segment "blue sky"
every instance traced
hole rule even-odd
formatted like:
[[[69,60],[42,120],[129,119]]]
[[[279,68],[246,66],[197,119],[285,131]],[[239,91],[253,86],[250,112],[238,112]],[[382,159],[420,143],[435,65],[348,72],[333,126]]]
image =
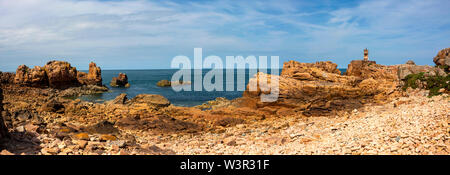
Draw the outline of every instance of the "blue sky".
[[[169,68],[171,59],[178,55],[185,55],[192,58],[195,46],[203,48],[203,56],[217,55],[223,58],[228,55],[280,56],[280,62],[294,59],[303,62],[313,62],[321,60],[330,60],[345,68],[351,60],[362,58],[364,48],[369,48],[370,58],[381,64],[401,64],[412,58],[417,64],[434,65],[432,59],[440,49],[450,47],[450,0],[377,0],[371,1],[361,0],[285,1],[281,0],[265,1],[184,1],[180,0],[174,1],[159,0],[155,1],[141,0],[126,1],[112,0],[108,1],[90,0],[77,1],[73,0],[0,0],[0,71],[14,71],[18,65],[25,64],[29,66],[44,65],[47,61],[55,59],[68,61],[79,69],[87,69],[90,61],[94,61],[103,69],[144,69]]]

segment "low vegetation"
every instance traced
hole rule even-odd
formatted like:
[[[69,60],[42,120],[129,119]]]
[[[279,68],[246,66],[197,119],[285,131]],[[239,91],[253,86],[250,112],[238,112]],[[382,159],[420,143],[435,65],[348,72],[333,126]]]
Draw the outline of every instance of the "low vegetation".
[[[414,89],[419,88],[423,88],[429,90],[429,94],[428,96],[430,97],[442,94],[441,88],[448,92],[450,88],[450,73],[445,76],[438,76],[440,75],[432,76],[425,76],[425,75],[424,71],[420,73],[407,75],[403,81],[404,81],[403,91],[410,87]]]

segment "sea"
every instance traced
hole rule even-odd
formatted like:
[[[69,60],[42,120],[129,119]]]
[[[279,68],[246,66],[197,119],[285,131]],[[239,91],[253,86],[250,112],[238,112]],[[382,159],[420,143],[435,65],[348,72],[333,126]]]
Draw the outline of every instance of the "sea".
[[[227,81],[226,74],[226,70],[223,70],[221,75],[219,72],[218,76],[223,76],[223,91],[207,91],[204,89],[201,91],[194,91],[194,75],[192,69],[191,76],[191,84],[186,86],[191,86],[192,91],[181,91],[177,92],[170,87],[159,87],[156,85],[159,80],[171,80],[173,74],[180,70],[177,69],[153,69],[149,70],[102,70],[102,74],[103,84],[107,86],[110,90],[107,92],[99,94],[87,95],[79,97],[82,100],[101,103],[113,99],[122,93],[127,94],[129,100],[139,94],[156,94],[161,95],[168,99],[173,105],[180,106],[193,106],[200,105],[208,101],[216,99],[218,97],[224,97],[231,100],[237,98],[242,97],[243,91],[237,89],[238,84],[237,81],[237,76],[245,76],[245,87],[248,83],[249,79],[253,77],[253,74],[250,75],[250,69],[240,70],[234,69],[235,73],[234,72],[235,77],[233,82]],[[119,73],[125,73],[131,86],[128,88],[116,87],[112,87],[109,85],[112,78],[118,76]],[[226,88],[227,84],[230,84],[233,83],[235,87],[233,91],[228,91]],[[206,69],[202,69],[202,78],[211,70]],[[280,68],[277,73],[273,73],[276,74],[282,73]],[[267,73],[272,74],[271,70],[267,70]],[[343,73],[347,69],[340,69]],[[212,81],[214,84],[215,80],[213,77]]]

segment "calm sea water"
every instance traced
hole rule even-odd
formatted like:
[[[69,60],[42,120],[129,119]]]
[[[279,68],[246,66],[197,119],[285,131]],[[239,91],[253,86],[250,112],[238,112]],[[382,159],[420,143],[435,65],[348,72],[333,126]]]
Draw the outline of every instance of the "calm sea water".
[[[212,100],[218,97],[224,97],[228,99],[232,99],[242,97],[243,91],[237,91],[237,79],[238,71],[235,69],[234,87],[235,85],[234,91],[213,91],[209,92],[204,90],[202,91],[184,91],[176,92],[170,87],[160,87],[156,86],[156,83],[161,80],[171,80],[173,74],[179,70],[173,69],[159,69],[157,70],[102,70],[103,83],[110,88],[110,91],[105,93],[92,95],[87,95],[80,97],[82,100],[100,102],[113,99],[121,93],[127,93],[128,98],[132,98],[139,94],[158,94],[167,98],[172,104],[180,106],[192,106],[199,105],[207,101]],[[109,84],[112,78],[122,72],[127,74],[129,83],[132,86],[128,88],[121,88],[111,87]],[[253,75],[249,75],[249,70],[245,69],[245,85],[248,85],[248,79],[253,77]],[[226,90],[226,85],[234,82],[227,82],[224,72],[223,79],[224,90]],[[192,71],[191,83],[191,89],[193,89],[194,80]],[[209,70],[202,70],[203,76],[211,70]],[[341,71],[345,71],[345,69],[341,69]],[[278,73],[282,73],[280,69]],[[272,73],[269,70],[268,73]]]

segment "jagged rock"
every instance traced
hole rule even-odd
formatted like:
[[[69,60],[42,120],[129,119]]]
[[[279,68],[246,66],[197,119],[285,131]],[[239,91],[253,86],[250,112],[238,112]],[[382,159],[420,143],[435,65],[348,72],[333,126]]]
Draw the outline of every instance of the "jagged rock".
[[[100,86],[102,85],[101,70],[95,63],[91,62],[89,66],[89,73],[79,72],[67,62],[61,61],[50,61],[44,67],[35,66],[32,70],[25,65],[21,65],[17,68],[16,73],[14,76],[14,83],[25,86],[40,87],[42,88],[49,87],[57,89],[66,89],[72,87],[77,87],[83,85],[95,85]],[[6,78],[2,78],[2,82],[7,81],[7,76]]]
[[[376,62],[375,61],[353,60],[348,66],[348,68],[346,72],[346,75],[360,77],[364,79],[370,78],[379,79],[385,79],[394,80],[394,81],[398,80],[397,73],[397,66],[387,66],[376,64]]]
[[[97,66],[94,62],[91,62],[89,65],[89,72],[88,77],[87,75],[88,80],[93,81],[89,84],[101,86],[102,85],[101,68]]]
[[[14,83],[24,85],[29,85],[31,82],[31,74],[30,76],[31,69],[29,68],[25,65],[21,65],[17,68],[15,76]]]
[[[128,82],[128,78],[126,74],[122,73],[119,73],[118,77],[113,77],[111,81],[110,85],[114,87],[128,87],[131,85]]]
[[[425,72],[425,76],[437,76],[435,75],[445,76],[446,74],[444,70],[440,68],[426,65],[415,65],[405,64],[403,65],[399,65],[398,68],[398,78],[402,80],[408,75],[411,74],[416,74],[421,72]]]
[[[79,84],[78,79],[77,81],[77,76],[78,70],[77,72],[76,68],[71,66],[70,63],[63,61],[49,61],[44,67],[44,69],[48,77],[49,86],[52,88],[63,89],[70,87],[78,86]]]
[[[170,102],[164,97],[160,95],[150,94],[140,94],[133,98],[132,98],[130,103],[135,104],[147,104],[152,106],[161,107],[166,107],[170,105]]]
[[[290,60],[292,61],[285,62],[283,66],[283,69],[281,75],[287,77],[291,77],[295,79],[302,80],[310,80],[312,81],[322,77],[324,77],[319,74],[323,73],[327,73],[340,74],[342,73],[337,69],[337,64],[333,63],[329,61],[325,62],[307,63],[302,63],[294,61]]]
[[[1,72],[0,70],[0,83],[3,84],[7,84],[14,83],[15,74],[14,73],[6,72]]]
[[[17,69],[15,74],[14,83],[26,86],[41,87],[45,87],[49,86],[48,82],[48,78],[45,69],[41,67],[37,66],[36,66],[32,69],[29,68],[25,65],[20,65]]]
[[[124,104],[128,101],[127,94],[123,93],[121,94],[114,99],[112,103],[115,104]]]
[[[88,73],[82,72],[78,72],[77,77],[78,80],[80,84],[87,85],[93,85],[102,86],[102,82],[101,71],[100,67],[96,67],[98,66],[93,62],[92,61],[89,65],[89,71]]]
[[[450,62],[450,48],[445,48],[447,49],[444,49],[438,52],[437,56],[433,58],[434,63],[438,66],[447,66],[446,70],[448,71],[449,70]]]
[[[254,98],[253,102],[255,107],[259,108],[267,106],[277,106],[295,108],[308,111],[313,109],[322,113],[327,113],[338,109],[358,107],[368,99],[375,99],[381,101],[384,99],[396,89],[398,82],[393,74],[392,68],[374,64],[372,68],[367,68],[368,65],[360,64],[356,67],[355,64],[351,64],[353,67],[349,74],[356,74],[360,76],[348,76],[342,75],[338,72],[325,66],[320,67],[316,64],[306,63],[299,63],[294,61],[290,61],[284,64],[282,72],[280,76],[274,75],[269,75],[259,72],[254,78],[250,79],[248,87],[243,96],[246,101],[243,103],[251,107],[252,101],[245,98]],[[277,102],[263,103],[258,99],[262,94],[269,94],[271,89],[270,84],[266,83],[262,85],[258,83],[258,89],[255,91],[249,91],[250,84],[255,83],[264,78],[270,80],[272,76],[277,76],[279,80],[279,86],[272,89],[275,92],[279,91],[279,96]],[[331,66],[332,63],[325,63]],[[260,90],[265,88],[265,91]]]
[[[337,64],[330,61],[322,61],[320,62],[316,62],[315,65],[319,68],[320,68],[325,71],[330,73],[341,74],[340,70],[338,69],[337,68]]]
[[[408,65],[416,65],[414,61],[410,60],[409,60],[405,63]]]

